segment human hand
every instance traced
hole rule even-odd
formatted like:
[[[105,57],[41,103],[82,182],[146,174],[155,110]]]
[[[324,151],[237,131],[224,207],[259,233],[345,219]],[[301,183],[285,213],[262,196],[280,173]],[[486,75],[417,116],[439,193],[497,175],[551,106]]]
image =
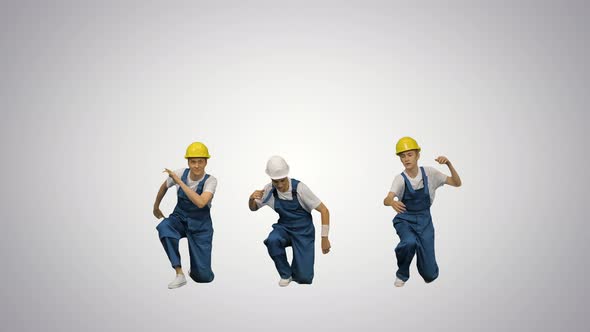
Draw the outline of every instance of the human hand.
[[[444,156],[440,156],[435,159],[435,161],[436,161],[440,164],[450,164],[450,161]]]
[[[173,179],[176,184],[180,184],[181,180],[176,173],[172,171],[169,169],[165,168],[163,172],[164,173],[168,173],[169,176]]]
[[[406,207],[404,203],[400,201],[394,201],[396,200],[392,201],[391,205],[394,210],[399,213],[403,213],[406,212]]]
[[[164,218],[164,216],[162,212],[159,207],[154,206],[153,211],[153,215],[158,219]]]
[[[330,252],[331,246],[330,242],[328,238],[329,237],[322,237],[321,240],[321,245],[323,254],[326,254]]]
[[[256,190],[250,195],[250,199],[252,200],[257,199],[262,199],[264,192],[264,190]]]

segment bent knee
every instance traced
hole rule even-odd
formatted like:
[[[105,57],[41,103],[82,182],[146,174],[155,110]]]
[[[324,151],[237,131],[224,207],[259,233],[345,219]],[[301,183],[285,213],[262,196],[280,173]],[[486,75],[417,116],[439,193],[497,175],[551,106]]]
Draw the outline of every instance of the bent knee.
[[[437,279],[439,275],[438,271],[431,273],[424,273],[422,276],[424,280],[426,283],[430,283]]]
[[[418,245],[416,241],[417,240],[405,240],[401,242],[400,241],[399,247],[405,249],[403,250],[408,250],[415,251]]]
[[[313,278],[313,276],[307,276],[303,277],[299,276],[295,276],[294,275],[293,280],[299,284],[312,284]]]
[[[192,273],[192,272],[188,275],[190,275],[191,279],[198,283],[209,283],[213,281],[214,280],[214,276],[213,272],[201,273]]]
[[[269,248],[271,248],[284,247],[285,241],[279,237],[268,237],[264,242],[265,245]]]
[[[164,218],[156,227],[156,229],[159,231],[171,229],[173,229],[171,220],[168,218]]]

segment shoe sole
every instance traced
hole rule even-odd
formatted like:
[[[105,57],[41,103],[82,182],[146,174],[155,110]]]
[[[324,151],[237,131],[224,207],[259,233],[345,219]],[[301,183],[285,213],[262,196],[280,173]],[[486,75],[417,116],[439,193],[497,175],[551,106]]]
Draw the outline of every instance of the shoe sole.
[[[281,282],[279,282],[279,286],[282,287],[286,287],[294,280],[290,279],[289,280],[286,284],[281,284]]]
[[[177,285],[168,286],[168,289],[175,289],[183,286],[186,285],[187,282],[186,281],[182,283]]]

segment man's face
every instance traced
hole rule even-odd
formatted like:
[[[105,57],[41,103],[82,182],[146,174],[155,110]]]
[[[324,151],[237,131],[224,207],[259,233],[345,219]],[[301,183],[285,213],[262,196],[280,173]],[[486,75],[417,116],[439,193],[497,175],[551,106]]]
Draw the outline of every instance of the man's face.
[[[288,190],[289,186],[289,182],[287,177],[280,179],[274,179],[272,180],[272,184],[275,188],[281,192],[285,192]]]
[[[419,152],[416,150],[408,150],[410,151],[406,151],[399,154],[400,160],[406,169],[412,169],[416,167],[417,166],[417,162],[419,158]]]
[[[188,161],[188,165],[190,170],[193,175],[198,176],[203,174],[206,166],[207,164],[207,159],[205,158],[189,158]]]

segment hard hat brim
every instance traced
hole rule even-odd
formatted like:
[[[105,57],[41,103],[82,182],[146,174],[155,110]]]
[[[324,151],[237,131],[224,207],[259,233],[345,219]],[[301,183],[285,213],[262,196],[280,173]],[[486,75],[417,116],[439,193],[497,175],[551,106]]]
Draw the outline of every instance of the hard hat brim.
[[[267,175],[273,180],[277,180],[285,178],[288,176],[288,172],[284,173],[277,174],[273,176],[270,175],[269,172],[266,172]]]
[[[421,148],[413,148],[409,149],[406,149],[402,151],[397,152],[396,155],[398,155],[404,152],[410,151],[414,150],[420,152],[421,150]]]
[[[208,159],[211,157],[209,156],[189,156],[185,155],[185,159],[194,158],[203,158]]]

